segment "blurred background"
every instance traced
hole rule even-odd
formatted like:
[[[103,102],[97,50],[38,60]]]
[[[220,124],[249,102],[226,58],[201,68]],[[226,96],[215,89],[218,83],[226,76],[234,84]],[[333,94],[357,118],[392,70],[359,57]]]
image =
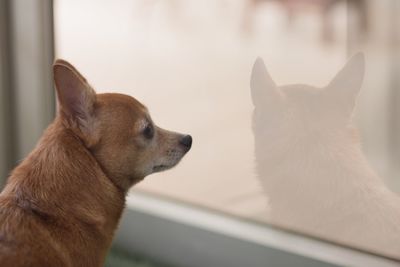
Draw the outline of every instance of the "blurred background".
[[[69,1],[57,0],[54,7],[55,21],[55,42],[56,56],[72,61],[86,76],[98,92],[120,92],[132,95],[147,105],[155,122],[163,127],[192,134],[195,140],[193,150],[179,167],[172,171],[155,175],[147,179],[136,188],[244,215],[254,215],[258,213],[259,190],[254,178],[253,141],[250,116],[253,108],[250,97],[249,81],[252,64],[257,56],[263,57],[269,71],[277,84],[303,83],[318,86],[325,86],[344,64],[349,56],[358,51],[364,51],[366,55],[367,69],[361,96],[359,100],[356,119],[361,132],[364,148],[372,164],[394,191],[400,190],[400,179],[398,179],[396,155],[400,149],[397,132],[399,121],[396,116],[398,50],[397,1],[350,1],[314,0],[294,1],[193,0],[135,1],[128,0],[108,1]]]
[[[249,84],[251,68],[257,55],[262,57],[271,75],[278,85],[298,83],[325,86],[353,53],[363,51],[366,57],[366,73],[355,116],[356,123],[360,131],[363,147],[369,161],[391,190],[400,192],[400,173],[398,161],[400,154],[400,16],[400,2],[396,0],[181,0],[54,0],[33,4],[37,1],[1,1],[0,14],[0,94],[1,98],[0,135],[0,171],[5,178],[9,170],[31,150],[43,129],[55,114],[55,102],[49,72],[53,57],[66,59],[76,66],[98,92],[117,92],[131,95],[147,105],[155,122],[162,127],[191,134],[195,138],[192,150],[178,167],[168,172],[152,175],[132,190],[153,194],[262,223],[268,223],[268,201],[257,182],[254,163],[254,145],[251,123],[252,105]]]

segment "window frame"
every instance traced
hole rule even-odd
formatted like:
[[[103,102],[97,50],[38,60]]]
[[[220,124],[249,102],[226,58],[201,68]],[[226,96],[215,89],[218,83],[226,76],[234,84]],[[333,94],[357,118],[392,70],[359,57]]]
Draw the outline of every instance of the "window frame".
[[[12,164],[12,159],[14,159],[13,150],[12,148],[14,143],[12,131],[13,129],[12,123],[13,119],[13,115],[11,111],[11,81],[10,76],[11,74],[9,69],[10,61],[9,53],[10,49],[9,37],[10,35],[8,9],[9,11],[9,5],[8,1],[0,1],[0,74],[0,130],[1,128],[0,134],[0,186],[4,185],[5,178]]]
[[[193,267],[216,266],[220,267],[267,266],[374,266],[399,266],[399,262],[391,259],[308,237],[269,226],[218,213],[181,202],[170,200],[140,191],[136,191],[127,196],[127,205],[114,240],[115,245],[129,252],[150,257],[174,266],[188,266]]]
[[[10,170],[31,151],[44,130],[54,117],[55,111],[54,90],[52,76],[52,65],[54,57],[53,16],[53,0],[33,0],[29,1],[19,0],[5,0],[0,2],[0,89],[0,102],[1,106],[0,125],[2,130],[0,134],[0,172],[1,176],[0,185],[4,184]]]

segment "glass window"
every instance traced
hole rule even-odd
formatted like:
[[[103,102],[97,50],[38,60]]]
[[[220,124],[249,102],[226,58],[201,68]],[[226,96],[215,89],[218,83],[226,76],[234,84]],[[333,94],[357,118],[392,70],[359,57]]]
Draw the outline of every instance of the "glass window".
[[[155,123],[165,128],[191,134],[194,140],[192,150],[174,170],[151,175],[133,189],[160,195],[248,219],[273,225],[400,260],[400,184],[398,162],[400,154],[399,90],[400,80],[400,20],[397,15],[400,10],[399,1],[339,0],[310,1],[215,0],[132,1],[56,0],[55,5],[55,23],[56,55],[71,62],[86,76],[97,92],[117,92],[132,95],[148,107]]]

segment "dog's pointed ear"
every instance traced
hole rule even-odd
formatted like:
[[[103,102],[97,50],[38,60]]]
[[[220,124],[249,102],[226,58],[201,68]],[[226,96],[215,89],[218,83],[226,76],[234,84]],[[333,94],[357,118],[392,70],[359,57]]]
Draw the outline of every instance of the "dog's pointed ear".
[[[255,62],[252,69],[251,79],[250,84],[252,100],[255,107],[259,107],[265,105],[273,103],[277,103],[280,97],[279,93],[277,90],[276,85],[269,74],[262,59],[258,57]]]
[[[57,92],[60,111],[60,115],[65,116],[68,121],[73,123],[79,127],[83,131],[89,130],[89,128],[96,98],[96,93],[87,82],[85,78],[69,63],[63,60],[56,60],[53,66],[54,81]]]
[[[352,113],[355,106],[356,100],[359,94],[364,76],[365,68],[365,61],[363,53],[358,53],[353,56],[328,85],[325,91],[328,98],[328,101],[332,101],[335,105],[339,105],[339,108],[347,113]]]

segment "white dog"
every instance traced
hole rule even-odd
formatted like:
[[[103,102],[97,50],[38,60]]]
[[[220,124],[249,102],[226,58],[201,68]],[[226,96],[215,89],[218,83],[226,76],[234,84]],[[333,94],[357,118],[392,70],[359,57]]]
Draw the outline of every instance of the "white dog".
[[[351,119],[364,74],[364,56],[357,53],[326,87],[320,88],[304,85],[277,86],[269,75],[262,60],[257,58],[253,68],[251,80],[251,93],[254,106],[253,125],[258,176],[262,186],[269,199],[271,211],[270,218],[272,223],[338,242],[385,254],[400,259],[400,198],[386,187],[381,178],[376,175],[367,162],[355,130],[351,123]]]

